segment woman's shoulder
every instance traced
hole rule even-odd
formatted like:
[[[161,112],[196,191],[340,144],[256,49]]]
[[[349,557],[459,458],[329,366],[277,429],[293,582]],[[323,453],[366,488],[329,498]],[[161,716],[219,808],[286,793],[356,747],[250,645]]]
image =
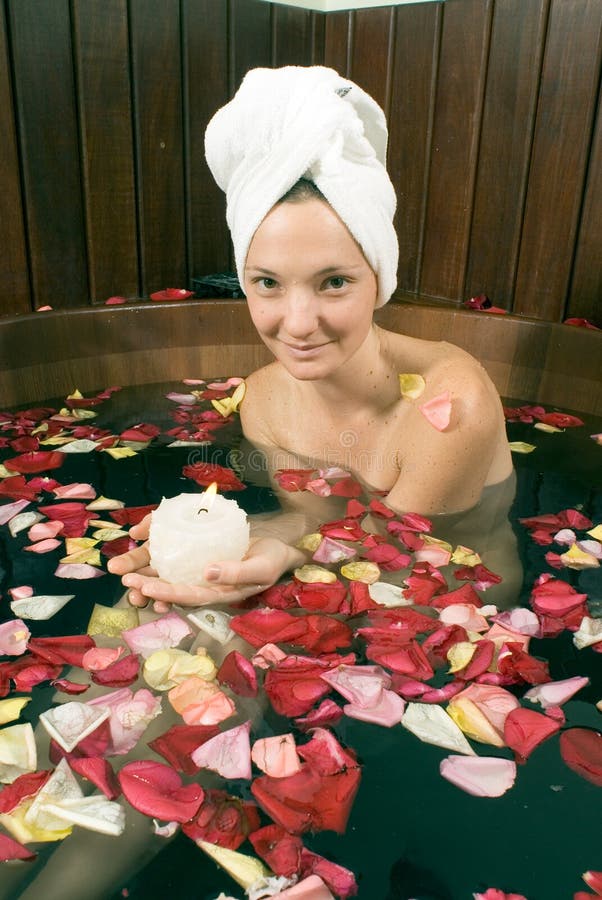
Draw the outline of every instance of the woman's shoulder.
[[[279,394],[282,377],[281,368],[277,363],[270,363],[254,372],[245,378],[246,391],[244,399],[240,407],[240,414],[243,431],[249,440],[256,443],[271,443],[270,437],[272,430],[270,423],[272,410]]]

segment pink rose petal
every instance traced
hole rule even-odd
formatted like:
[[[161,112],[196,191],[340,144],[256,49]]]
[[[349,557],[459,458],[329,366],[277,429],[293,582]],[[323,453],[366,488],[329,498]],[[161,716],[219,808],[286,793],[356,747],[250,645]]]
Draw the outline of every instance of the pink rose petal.
[[[588,677],[575,676],[570,678],[537,685],[526,692],[525,699],[539,703],[546,710],[551,707],[560,706],[569,700],[582,688],[590,683]]]
[[[439,431],[443,431],[448,427],[451,416],[451,399],[449,390],[441,394],[424,403],[418,407],[421,412],[430,424]]]
[[[225,778],[238,778],[251,779],[251,755],[249,735],[252,722],[248,721],[219,734],[205,742],[191,754],[192,761],[200,768],[206,768],[216,772]]]
[[[404,700],[397,694],[390,690],[384,690],[380,699],[377,703],[369,707],[348,704],[343,707],[344,714],[351,718],[380,725],[384,727],[391,727],[400,723],[403,717],[406,705]]]
[[[440,766],[440,774],[453,784],[471,795],[479,797],[500,797],[513,786],[516,776],[516,763],[510,760],[493,757],[486,757],[451,755],[441,761]]]
[[[176,647],[186,637],[192,633],[188,625],[182,617],[175,612],[171,612],[151,622],[123,631],[122,635],[124,640],[130,648],[133,653],[141,655],[145,659],[156,651]]]
[[[61,541],[54,538],[47,538],[49,539],[42,540],[23,548],[25,551],[32,552],[39,554],[50,552],[61,545]]]
[[[31,634],[28,628],[21,619],[16,619],[0,624],[0,655],[15,656],[22,655],[26,651],[29,639]]]
[[[251,759],[259,769],[267,775],[276,778],[287,777],[301,771],[301,763],[297,751],[293,735],[289,733],[282,735],[276,735],[271,737],[259,739],[254,743],[251,753]]]

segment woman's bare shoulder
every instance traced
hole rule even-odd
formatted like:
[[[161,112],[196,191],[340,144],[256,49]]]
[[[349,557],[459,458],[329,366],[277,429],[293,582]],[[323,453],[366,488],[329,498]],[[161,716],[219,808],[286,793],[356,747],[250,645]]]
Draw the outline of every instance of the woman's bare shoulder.
[[[277,363],[272,363],[255,371],[245,379],[246,390],[244,399],[240,407],[241,422],[244,434],[251,441],[255,444],[272,442],[271,412],[273,408],[274,402],[278,395],[282,378],[280,367]]]

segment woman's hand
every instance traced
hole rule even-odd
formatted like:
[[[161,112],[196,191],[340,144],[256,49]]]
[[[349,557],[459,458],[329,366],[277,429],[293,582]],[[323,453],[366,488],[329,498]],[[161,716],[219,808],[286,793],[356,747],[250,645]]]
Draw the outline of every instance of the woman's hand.
[[[189,607],[238,602],[256,594],[275,583],[283,573],[304,562],[304,555],[278,538],[270,537],[261,537],[253,540],[243,561],[217,561],[207,566],[203,574],[208,586],[198,586],[183,584],[172,584],[161,580],[151,566],[147,543],[109,561],[108,568],[114,574],[121,575],[123,584],[129,589],[129,601],[134,606],[145,607],[151,599],[156,613],[168,612],[172,604]],[[149,515],[143,521],[130,530],[130,535],[136,540],[147,540],[150,523]]]

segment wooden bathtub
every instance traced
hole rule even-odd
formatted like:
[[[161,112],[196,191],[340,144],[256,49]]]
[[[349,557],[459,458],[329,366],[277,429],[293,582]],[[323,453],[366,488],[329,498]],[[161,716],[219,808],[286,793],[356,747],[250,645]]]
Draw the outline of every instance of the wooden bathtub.
[[[142,302],[130,305],[44,312],[0,320],[0,407],[6,407],[62,396],[77,387],[84,393],[113,385],[141,384],[187,377],[247,374],[271,359],[269,353],[256,336],[244,300],[204,300],[179,303]],[[377,312],[376,320],[383,327],[422,338],[450,341],[466,349],[483,363],[503,396],[568,409],[602,415],[602,332],[509,316],[503,316],[414,302],[394,301]]]

